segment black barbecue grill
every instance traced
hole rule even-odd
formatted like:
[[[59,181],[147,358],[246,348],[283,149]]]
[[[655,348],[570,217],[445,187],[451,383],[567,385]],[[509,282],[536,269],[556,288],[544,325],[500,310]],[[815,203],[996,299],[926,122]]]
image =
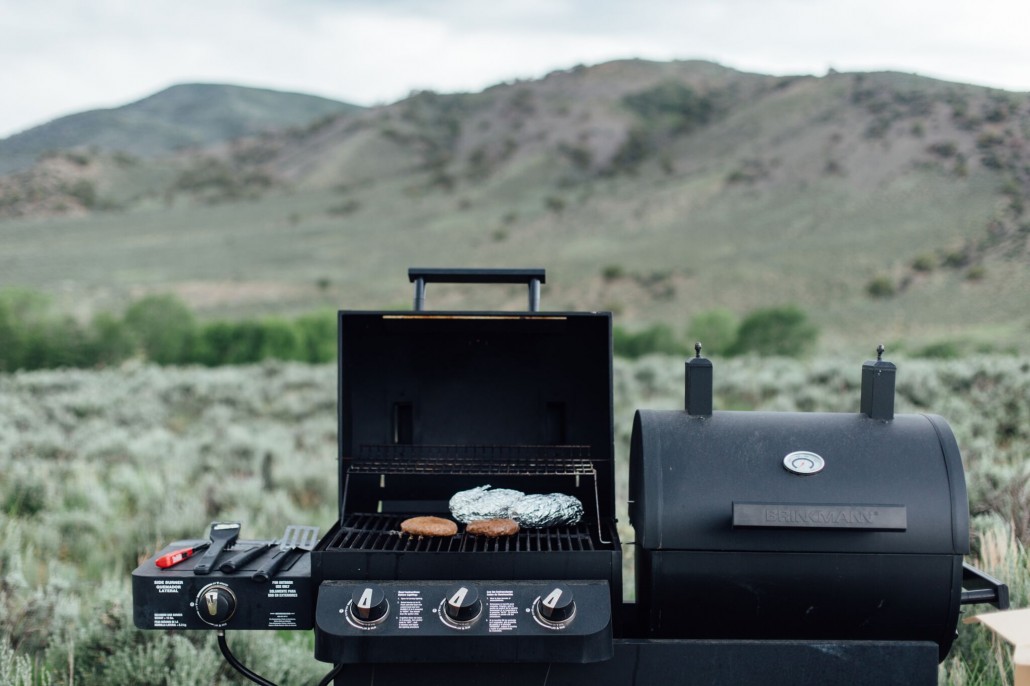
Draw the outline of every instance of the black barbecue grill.
[[[961,604],[980,602],[1008,603],[1004,585],[962,563],[968,548],[968,509],[961,460],[951,431],[941,417],[893,414],[895,366],[879,359],[864,366],[858,414],[719,412],[712,409],[713,366],[699,354],[687,363],[685,411],[637,413],[630,455],[630,519],[636,531],[636,604],[622,603],[622,547],[616,528],[610,313],[538,311],[543,270],[425,270],[408,272],[416,291],[414,312],[346,311],[339,313],[339,517],[315,548],[266,592],[234,574],[194,577],[188,570],[156,570],[150,560],[133,573],[137,624],[142,628],[315,628],[315,657],[333,664],[336,684],[597,684],[710,683],[755,684],[936,684],[936,665],[951,645]],[[416,515],[449,516],[448,501],[456,492],[487,485],[533,493],[561,493],[579,498],[585,514],[576,524],[523,529],[513,536],[418,536],[401,533],[401,521]],[[529,285],[529,308],[520,312],[426,312],[427,283],[523,283]],[[204,613],[235,602],[232,618]]]
[[[340,519],[312,555],[314,582],[408,583],[410,592],[428,593],[426,582],[474,582],[481,597],[501,593],[546,593],[546,584],[572,583],[588,595],[603,587],[601,634],[580,635],[574,627],[562,630],[562,651],[548,654],[550,660],[578,662],[611,658],[612,607],[621,601],[621,551],[615,526],[612,414],[611,321],[608,313],[539,313],[537,283],[544,279],[542,270],[475,271],[413,270],[417,307],[414,313],[340,312],[340,336]],[[533,493],[558,492],[576,496],[583,503],[584,519],[574,525],[522,530],[517,535],[493,539],[460,532],[454,537],[418,537],[400,533],[400,521],[415,514],[449,516],[448,501],[457,491],[487,485]],[[427,312],[423,309],[426,281],[529,283],[530,309],[520,313]],[[421,661],[447,653],[444,646],[426,653],[426,630],[386,637],[359,630],[345,622],[325,627],[316,622],[316,657],[360,663],[382,642],[395,660]],[[450,658],[476,662],[540,660],[540,647],[554,643],[554,632],[531,623],[508,624],[488,618],[464,633],[482,644]],[[512,614],[488,602],[484,613]],[[452,630],[439,622],[428,622],[435,629]]]

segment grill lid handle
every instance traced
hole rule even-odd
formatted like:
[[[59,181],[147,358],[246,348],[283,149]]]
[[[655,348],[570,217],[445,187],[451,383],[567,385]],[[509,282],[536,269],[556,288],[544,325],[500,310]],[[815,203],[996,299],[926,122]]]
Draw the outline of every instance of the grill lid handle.
[[[546,282],[545,269],[541,268],[500,269],[478,268],[409,268],[408,273],[409,281],[415,284],[414,311],[421,311],[425,310],[425,287],[427,283],[488,283],[499,284],[524,283],[528,285],[529,295],[529,312],[539,312],[540,294],[540,285]]]

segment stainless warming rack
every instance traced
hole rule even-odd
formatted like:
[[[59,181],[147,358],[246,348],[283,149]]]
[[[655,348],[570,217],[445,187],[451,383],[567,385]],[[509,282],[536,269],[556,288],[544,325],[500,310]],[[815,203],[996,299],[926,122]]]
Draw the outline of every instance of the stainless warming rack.
[[[596,479],[597,472],[590,458],[590,446],[490,446],[448,445],[366,445],[359,446],[358,457],[349,460],[349,472],[368,474],[390,474],[497,475],[588,476]]]

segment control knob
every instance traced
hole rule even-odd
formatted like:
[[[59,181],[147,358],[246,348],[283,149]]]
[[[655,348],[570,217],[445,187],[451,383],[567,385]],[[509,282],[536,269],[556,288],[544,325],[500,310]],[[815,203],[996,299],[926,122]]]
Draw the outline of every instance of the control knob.
[[[229,587],[222,583],[213,583],[202,588],[196,599],[195,606],[200,619],[207,624],[218,627],[223,626],[231,619],[237,609],[237,600],[235,595]]]
[[[575,615],[576,607],[572,591],[567,586],[555,586],[547,593],[538,598],[533,607],[535,617],[547,626],[559,627],[567,625]]]
[[[377,586],[358,587],[353,593],[349,607],[350,617],[359,624],[364,626],[373,625],[381,622],[387,617],[389,610],[389,604],[383,590]]]
[[[470,624],[477,619],[482,610],[482,603],[479,598],[478,592],[473,585],[458,585],[448,590],[443,602],[443,614],[441,618],[451,624],[466,625]]]

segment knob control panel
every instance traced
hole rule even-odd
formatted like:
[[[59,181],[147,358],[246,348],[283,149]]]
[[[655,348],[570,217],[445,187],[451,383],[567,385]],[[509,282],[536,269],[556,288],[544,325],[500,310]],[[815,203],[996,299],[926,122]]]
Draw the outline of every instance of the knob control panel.
[[[324,580],[318,588],[315,609],[315,657],[321,661],[339,663],[388,663],[410,661],[410,656],[431,654],[434,662],[561,662],[582,663],[610,659],[613,654],[611,589],[607,581],[595,580],[382,580],[372,581]]]
[[[198,615],[203,622],[214,627],[224,627],[234,615],[237,608],[237,598],[233,591],[224,583],[212,583],[202,588],[196,599],[195,604]]]

